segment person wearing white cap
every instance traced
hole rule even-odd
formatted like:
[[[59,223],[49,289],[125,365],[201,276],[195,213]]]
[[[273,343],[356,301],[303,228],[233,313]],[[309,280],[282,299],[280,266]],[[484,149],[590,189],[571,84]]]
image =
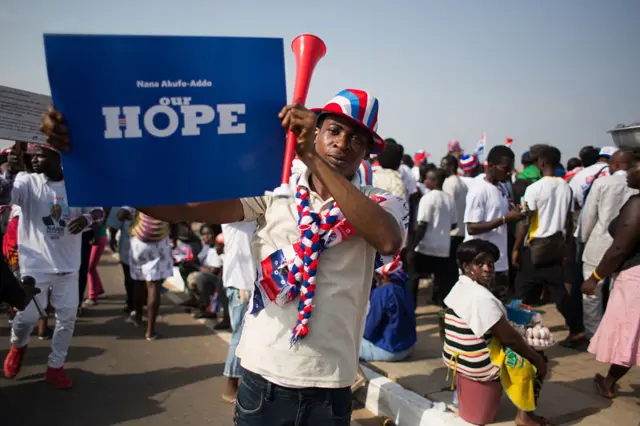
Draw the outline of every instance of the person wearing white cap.
[[[599,150],[599,156],[597,162],[594,164],[585,168],[571,179],[570,185],[573,191],[575,200],[578,208],[582,208],[590,191],[593,181],[599,177],[609,175],[609,161],[611,157],[618,149],[615,147],[604,147]]]

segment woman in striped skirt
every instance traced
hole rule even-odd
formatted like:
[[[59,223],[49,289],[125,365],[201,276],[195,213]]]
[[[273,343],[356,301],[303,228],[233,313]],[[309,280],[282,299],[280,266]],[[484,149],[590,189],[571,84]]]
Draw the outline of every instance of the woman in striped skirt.
[[[544,357],[527,344],[518,331],[513,328],[508,321],[504,306],[487,288],[495,273],[494,264],[500,256],[499,249],[490,242],[478,239],[467,241],[460,245],[457,254],[458,264],[463,273],[445,300],[446,310],[444,323],[445,335],[443,350],[443,357],[445,364],[456,372],[473,381],[485,382],[499,379],[500,366],[493,364],[490,355],[490,345],[494,337],[498,338],[503,347],[508,348],[530,361],[537,370],[537,375],[533,388],[536,401],[540,390],[542,378],[546,375],[547,367]],[[515,422],[517,426],[549,425],[547,420],[530,412],[519,410]]]
[[[146,334],[146,340],[156,340],[159,336],[154,329],[160,305],[161,288],[164,281],[173,275],[173,261],[169,236],[170,230],[169,224],[146,215],[129,207],[124,207],[118,211],[118,219],[122,221],[133,219],[129,228],[130,242],[130,255],[129,262],[131,278],[134,282],[134,288],[135,312],[131,318],[136,327],[142,325],[142,313],[146,290],[148,320]]]

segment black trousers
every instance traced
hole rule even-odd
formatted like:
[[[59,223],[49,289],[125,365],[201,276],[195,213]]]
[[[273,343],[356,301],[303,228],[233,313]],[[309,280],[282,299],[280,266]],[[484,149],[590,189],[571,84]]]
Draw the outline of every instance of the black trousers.
[[[580,323],[583,324],[583,307],[582,302],[583,298],[581,290],[581,286],[584,280],[583,277],[583,263],[582,258],[585,244],[575,241],[570,248],[570,256],[573,258],[572,277],[567,277],[567,282],[572,283],[571,293],[571,297],[573,308],[580,320]],[[584,329],[584,325],[582,325],[582,329]]]
[[[517,277],[516,286],[516,299],[526,300],[538,292],[541,286],[546,283],[551,297],[558,310],[564,317],[572,335],[583,332],[584,328],[581,315],[576,310],[571,297],[564,286],[565,276],[565,269],[562,262],[546,265],[534,265],[531,259],[530,248],[524,247],[521,252],[520,267]]]
[[[443,300],[449,292],[455,281],[448,287],[450,281],[449,260],[448,258],[424,255],[416,252],[413,255],[412,261],[409,266],[409,279],[407,283],[407,287],[412,295],[416,309],[417,307],[418,288],[420,279],[433,275],[433,284],[434,290],[433,303],[442,306]]]
[[[87,285],[89,264],[91,252],[92,247],[90,243],[94,236],[94,231],[90,230],[83,233],[82,232],[81,252],[81,262],[79,272],[79,306],[81,306],[83,302],[86,289]]]
[[[443,289],[443,293],[442,300],[446,297],[457,281],[459,276],[459,269],[457,261],[457,252],[459,247],[464,241],[464,237],[460,236],[452,236],[451,239],[450,252],[448,260],[448,270]]]
[[[121,262],[121,266],[123,271],[124,279],[124,283],[126,295],[126,306],[128,310],[134,310],[134,299],[135,301],[134,290],[135,292],[134,282],[131,277],[130,272],[130,266],[127,264]]]

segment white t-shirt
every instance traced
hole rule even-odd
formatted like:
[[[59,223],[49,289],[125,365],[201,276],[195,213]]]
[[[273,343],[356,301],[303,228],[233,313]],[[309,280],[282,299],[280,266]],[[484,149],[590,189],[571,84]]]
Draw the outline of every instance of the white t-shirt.
[[[405,164],[400,164],[398,171],[400,172],[401,176],[406,188],[408,196],[410,196],[418,191],[416,183],[417,183],[412,173],[410,168]]]
[[[422,183],[417,183],[417,186],[419,190],[421,193],[421,195],[425,195],[430,190]]]
[[[417,183],[420,183],[420,168],[419,166],[415,166],[411,168],[411,173],[413,177]]]
[[[420,199],[418,210],[417,221],[428,224],[427,229],[423,238],[418,245],[415,250],[421,254],[426,255],[445,258],[449,258],[450,244],[451,242],[450,233],[452,229],[452,225],[456,223],[457,217],[456,205],[453,196],[441,190],[431,190]]]
[[[224,254],[218,254],[215,247],[211,247],[205,244],[202,249],[198,255],[198,259],[203,266],[214,268],[222,268],[223,264]]]
[[[456,314],[466,323],[476,336],[480,337],[486,334],[502,317],[507,315],[505,307],[488,289],[464,275],[460,275],[459,279],[447,296],[444,300],[445,305],[454,310]]]
[[[454,198],[458,217],[456,220],[457,227],[449,233],[452,236],[457,236],[464,237],[465,233],[464,218],[466,202],[466,197],[468,192],[468,188],[462,179],[454,174],[445,179],[443,186],[443,191],[449,194]]]
[[[100,208],[85,208],[69,207],[64,181],[53,182],[42,174],[33,173],[31,174],[21,173],[15,179],[11,195],[11,202],[21,207],[20,219],[18,225],[18,243],[19,265],[21,274],[38,273],[62,273],[79,271],[81,258],[81,233],[74,235],[70,234],[67,228],[70,221],[76,217]]]
[[[573,192],[575,201],[580,208],[584,205],[585,199],[585,193],[589,190],[592,183],[596,176],[599,174],[603,176],[609,175],[609,167],[607,163],[599,162],[585,168],[576,174],[571,180],[569,184]]]
[[[467,187],[467,191],[470,191],[475,182],[477,181],[478,177],[479,176],[473,177],[463,176],[459,176],[462,181]]]
[[[256,230],[256,222],[238,222],[236,223],[222,225],[222,230],[225,242],[225,262],[223,272],[223,283],[225,287],[232,287],[240,290],[251,291],[254,289],[254,284],[256,277],[256,271],[251,252],[251,242]]]
[[[495,266],[496,272],[503,272],[508,270],[509,266],[508,259],[509,255],[507,241],[507,225],[502,225],[486,233],[474,235],[469,234],[467,224],[472,223],[490,222],[504,216],[509,210],[509,201],[507,195],[507,191],[503,184],[494,185],[483,179],[476,178],[475,183],[467,195],[464,222],[467,230],[465,240],[466,241],[473,239],[482,239],[491,242],[497,246],[500,252],[500,258]]]
[[[10,219],[12,219],[16,217],[19,217],[21,213],[21,209],[20,206],[13,204],[11,207],[9,218]]]
[[[533,215],[530,219],[529,232],[529,238],[541,238],[548,237],[560,231],[564,232],[568,212],[572,210],[572,191],[568,183],[565,182],[563,178],[557,177],[543,177],[543,178],[531,184],[527,187],[523,198],[529,210],[533,211]]]

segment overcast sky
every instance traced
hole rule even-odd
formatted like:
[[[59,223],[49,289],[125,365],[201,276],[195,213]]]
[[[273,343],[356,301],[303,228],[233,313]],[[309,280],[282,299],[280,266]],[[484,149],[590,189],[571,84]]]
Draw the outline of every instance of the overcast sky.
[[[576,154],[580,146],[612,144],[606,131],[619,123],[640,122],[640,86],[639,82],[640,0],[565,0],[561,1],[463,0],[433,1],[421,0],[364,0],[308,2],[277,0],[262,1],[130,0],[89,1],[85,0],[59,0],[53,3],[40,0],[0,0],[0,84],[49,95],[42,41],[43,32],[126,34],[204,35],[283,37],[287,45],[299,33],[313,33],[324,39],[329,50],[316,69],[308,99],[309,106],[319,106],[343,88],[363,88],[380,98],[379,132],[385,137],[393,137],[410,152],[423,148],[439,160],[451,139],[459,139],[466,150],[472,150],[483,131],[487,133],[488,146],[503,143],[506,137],[512,137],[518,154],[535,142],[553,143],[563,151],[563,161]],[[293,56],[287,48],[287,85],[291,94],[295,69]]]

